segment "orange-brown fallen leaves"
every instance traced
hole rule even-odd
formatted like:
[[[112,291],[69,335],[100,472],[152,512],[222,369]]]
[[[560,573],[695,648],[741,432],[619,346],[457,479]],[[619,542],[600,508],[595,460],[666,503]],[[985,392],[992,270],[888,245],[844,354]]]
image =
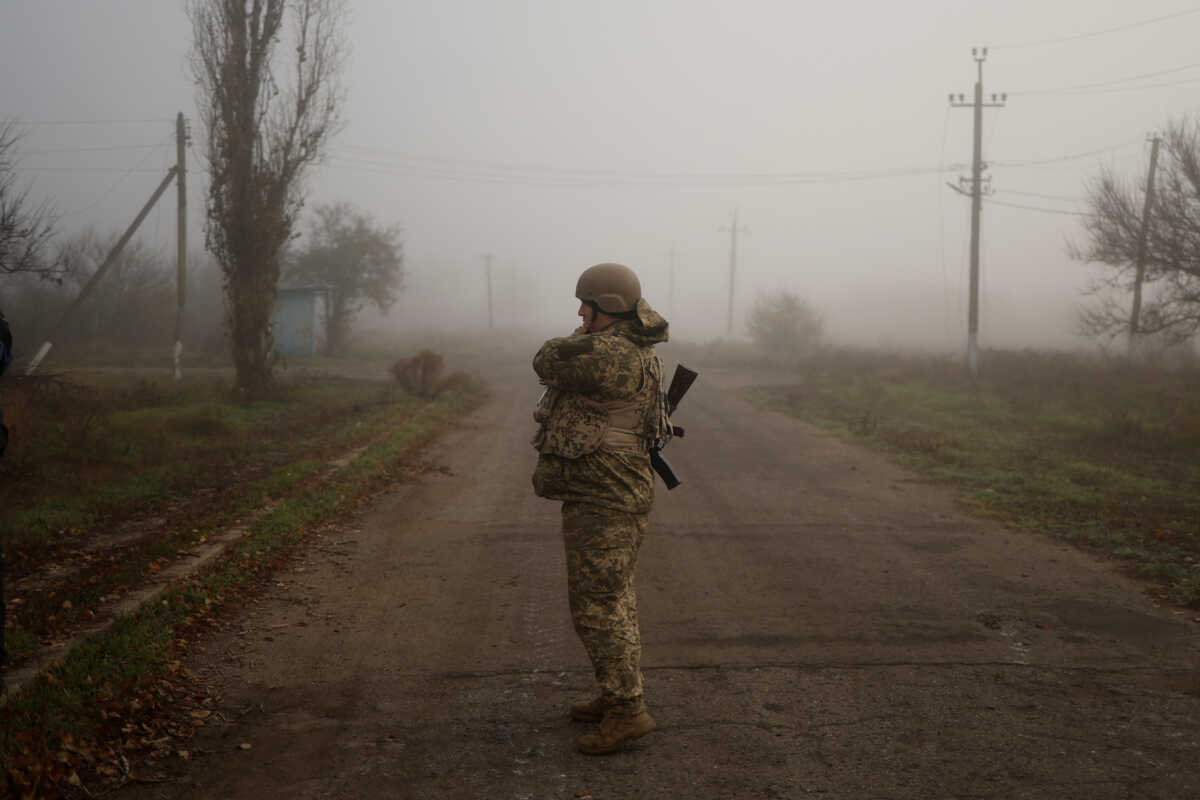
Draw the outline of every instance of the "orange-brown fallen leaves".
[[[214,718],[214,698],[191,672],[175,663],[170,679],[160,678],[122,703],[114,703],[99,710],[100,724],[87,736],[66,734],[56,737],[39,736],[36,731],[23,732],[17,736],[19,754],[8,763],[8,776],[0,791],[5,796],[72,800],[92,796],[131,782],[157,782],[167,777],[159,768],[164,760],[195,751],[181,746],[195,735],[196,730]]]

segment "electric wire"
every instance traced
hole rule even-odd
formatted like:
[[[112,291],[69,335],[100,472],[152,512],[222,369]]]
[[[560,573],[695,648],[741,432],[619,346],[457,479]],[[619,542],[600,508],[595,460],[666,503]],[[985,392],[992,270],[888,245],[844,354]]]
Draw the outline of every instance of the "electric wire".
[[[1002,201],[989,198],[983,198],[987,204],[1052,214],[1085,217],[1090,216],[1087,212],[1083,212],[1060,209],[1055,209],[1037,206],[1033,206]]]
[[[56,166],[18,166],[11,168],[11,171],[18,172],[123,172],[126,168],[118,167],[99,167],[77,166],[64,167]],[[136,169],[128,170],[131,172],[148,173],[158,173],[160,170],[145,168],[147,169]]]
[[[990,45],[990,49],[1016,49],[1057,44],[1087,39],[1134,29],[1145,26],[1200,13],[1200,7],[1194,7],[1189,9],[1104,29],[1064,36],[1045,39],[996,45]]]
[[[163,143],[129,145],[96,146],[65,148],[56,148],[29,150],[21,150],[19,154],[23,156],[30,155],[41,155],[88,152],[115,151],[147,149],[155,149],[161,147]]]
[[[401,152],[355,145],[346,145],[334,149],[326,166],[342,169],[482,183],[570,186],[584,186],[600,184],[633,184],[703,186],[789,185],[856,182],[922,175],[943,175],[964,168],[959,164],[945,164],[837,170],[716,171],[712,170],[682,171],[581,168],[493,161]],[[990,160],[987,166],[1020,167],[1068,162],[1119,150],[1141,141],[1141,137],[1082,152],[1034,159]],[[380,158],[349,154],[345,151],[359,151],[379,154]]]
[[[173,138],[173,133],[162,139],[154,149],[147,153],[121,175],[91,203],[78,209],[61,213],[65,217],[76,216],[91,210],[107,199],[119,186],[125,182],[134,171],[144,171],[140,168],[158,151],[165,149],[169,140]]]
[[[1200,67],[1200,61],[1176,67],[1112,80],[1045,89],[1034,89],[1009,91],[1005,94],[1023,96],[1034,95],[1084,93],[1088,90],[1115,86],[1121,84],[1192,70]],[[1127,88],[1145,88],[1143,87],[1122,87]],[[1194,78],[1186,82],[1194,82]]]
[[[1044,193],[1007,189],[999,189],[996,193],[1032,197],[1042,199],[1059,200],[1073,202],[1083,202],[1084,198],[1074,196]]]
[[[27,126],[52,126],[61,125],[65,126],[139,124],[171,122],[171,118],[118,119],[79,119],[57,120],[25,120],[18,117],[12,119],[16,125]]]
[[[1169,82],[1117,87],[1105,89],[1071,91],[1059,93],[1063,95],[1075,95],[1079,96],[1094,95],[1100,95],[1175,87],[1183,85],[1189,85],[1200,83],[1200,77]]]
[[[922,166],[833,171],[781,172],[681,172],[578,169],[524,165],[518,168],[514,165],[476,161],[472,167],[418,163],[414,157],[404,161],[389,161],[342,155],[333,155],[330,164],[336,168],[484,183],[507,183],[562,186],[612,185],[723,186],[780,185],[865,181],[917,175],[942,174],[952,169],[944,166]],[[430,161],[452,161],[430,156]]]
[[[566,167],[493,161],[407,153],[348,145],[338,149],[355,150],[378,154],[387,160],[360,155],[332,153],[333,158],[344,162],[393,169],[410,169],[453,172],[457,174],[484,174],[490,176],[516,176],[578,180],[603,179],[619,179],[655,181],[799,181],[832,178],[872,178],[884,174],[917,174],[938,171],[936,167],[927,166],[850,170],[710,171],[628,170]]]
[[[1073,154],[1037,159],[1011,160],[989,160],[989,166],[1012,167],[1039,166],[1039,165],[1068,162],[1123,149],[1135,144],[1139,144],[1144,140],[1140,138],[1127,140],[1117,144]]]

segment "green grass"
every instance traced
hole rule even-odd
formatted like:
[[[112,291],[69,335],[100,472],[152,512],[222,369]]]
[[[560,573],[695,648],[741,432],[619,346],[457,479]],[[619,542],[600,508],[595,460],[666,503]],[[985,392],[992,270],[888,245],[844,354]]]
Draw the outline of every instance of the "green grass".
[[[796,384],[751,388],[748,395],[758,404],[803,418],[839,434],[877,447],[911,468],[958,488],[964,504],[975,513],[1070,540],[1126,561],[1134,572],[1158,583],[1170,601],[1200,609],[1200,424],[1200,380],[1193,374],[1070,362],[1024,354],[1024,360],[1001,361],[984,380],[973,384],[958,375],[958,370],[935,362],[854,365],[853,360],[814,367]]]
[[[327,457],[308,457],[304,454],[337,455],[394,430],[406,430],[405,422],[424,411],[437,411],[426,400],[343,382],[336,393],[323,386],[302,386],[288,404],[158,406],[114,413],[132,438],[169,420],[219,419],[226,424],[188,425],[200,439],[172,438],[166,463],[139,471],[131,461],[125,475],[107,480],[78,481],[73,492],[48,492],[25,499],[27,507],[11,509],[0,521],[7,554],[22,554],[28,563],[47,553],[62,564],[75,549],[106,531],[127,524],[131,515],[149,516],[161,508],[165,521],[160,530],[129,545],[75,562],[78,572],[38,590],[26,590],[11,615],[15,630],[27,635],[15,638],[10,651],[11,662],[17,666],[35,654],[39,642],[86,621],[101,599],[139,581],[176,558],[179,552],[269,501],[303,489],[331,466]],[[207,487],[213,502],[196,504],[176,520],[170,506]],[[230,479],[234,469],[258,474]]]
[[[126,702],[167,670],[179,629],[244,591],[248,591],[318,528],[355,512],[365,497],[387,484],[394,469],[416,447],[474,405],[477,394],[447,393],[434,401],[413,407],[396,406],[389,418],[376,419],[371,427],[388,431],[385,439],[375,442],[344,468],[333,471],[325,482],[285,496],[251,526],[246,535],[218,563],[117,623],[109,632],[96,636],[70,653],[64,663],[35,682],[0,711],[0,765],[16,779],[31,780],[24,764],[52,762],[65,736],[78,740],[103,736],[109,709]],[[258,490],[283,494],[325,467],[324,461],[299,461],[260,481]]]
[[[9,387],[2,398],[14,437],[5,460],[5,502],[0,513],[0,538],[9,553],[52,547],[61,533],[93,529],[130,511],[139,512],[225,478],[236,468],[270,459],[286,463],[297,450],[311,449],[316,438],[331,447],[340,440],[361,438],[379,427],[370,419],[370,411],[394,410],[398,403],[385,403],[380,385],[335,379],[311,380],[286,388],[278,400],[247,404],[232,403],[222,382],[196,380],[185,386],[139,379],[122,387],[113,376],[101,376],[96,384],[79,385],[45,382]],[[409,399],[406,407],[416,407],[417,401]]]

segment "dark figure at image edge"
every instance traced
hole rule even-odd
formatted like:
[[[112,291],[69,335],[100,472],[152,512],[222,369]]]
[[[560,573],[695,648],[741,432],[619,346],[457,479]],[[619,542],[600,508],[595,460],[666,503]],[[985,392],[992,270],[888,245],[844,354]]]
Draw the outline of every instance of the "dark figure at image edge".
[[[611,753],[656,728],[647,710],[640,667],[641,645],[634,580],[638,553],[646,532],[655,489],[650,451],[659,449],[672,434],[663,391],[663,367],[653,346],[668,339],[668,324],[641,296],[640,283],[631,269],[617,264],[600,264],[583,271],[576,288],[582,326],[569,336],[547,340],[533,359],[533,368],[546,388],[533,417],[540,425],[532,444],[540,452],[532,483],[538,496],[562,502],[562,527],[566,553],[569,604],[574,626],[590,658],[601,691],[597,698],[571,706],[571,719],[600,723],[600,728],[579,738],[578,749],[587,754]]]
[[[6,610],[6,603],[4,589],[4,562],[3,545],[0,541],[0,692],[4,692],[4,682],[3,673],[7,664],[7,652],[5,642]],[[12,337],[8,322],[0,311],[0,376],[5,372],[13,360],[12,349]],[[8,440],[8,431],[4,424],[2,410],[0,410],[0,456],[3,456]]]

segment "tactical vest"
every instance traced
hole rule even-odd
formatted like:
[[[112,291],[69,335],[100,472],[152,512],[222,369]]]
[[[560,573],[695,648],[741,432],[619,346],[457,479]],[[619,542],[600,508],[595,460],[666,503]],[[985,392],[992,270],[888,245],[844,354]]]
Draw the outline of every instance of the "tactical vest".
[[[662,391],[663,365],[650,348],[638,348],[642,371],[641,387],[634,397],[607,401],[598,401],[581,394],[549,388],[543,393],[533,416],[540,427],[531,444],[540,452],[573,459],[598,451],[631,450],[644,452],[658,443],[663,431],[669,431]]]

